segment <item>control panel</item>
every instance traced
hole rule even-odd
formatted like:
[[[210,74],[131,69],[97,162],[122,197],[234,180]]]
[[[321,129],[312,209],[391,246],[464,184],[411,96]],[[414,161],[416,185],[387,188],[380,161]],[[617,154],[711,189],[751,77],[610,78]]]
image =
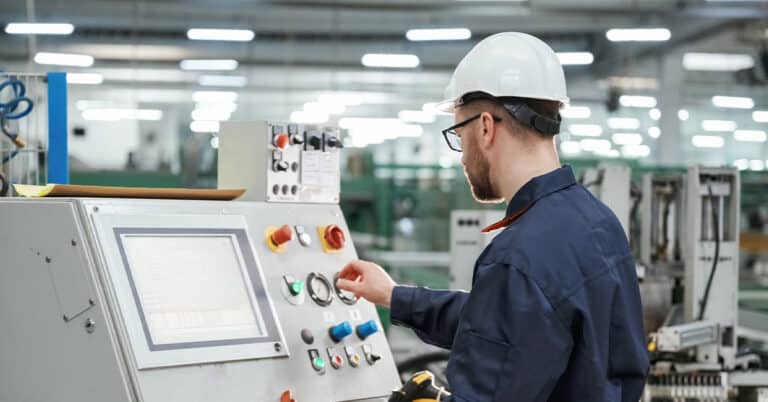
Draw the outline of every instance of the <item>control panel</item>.
[[[222,122],[219,137],[219,158],[218,175],[220,188],[243,188],[247,190],[242,199],[257,201],[303,203],[339,203],[339,179],[340,151],[343,147],[339,128],[310,125],[257,121],[255,122]]]
[[[502,210],[454,210],[451,214],[451,227],[450,231],[451,247],[451,288],[469,290],[472,284],[473,267],[478,257],[490,242],[500,231],[496,231],[489,233],[483,233],[482,229],[503,219],[505,214]]]
[[[0,216],[7,225],[0,226],[0,252],[9,263],[0,268],[0,296],[34,303],[0,303],[0,319],[4,324],[0,347],[0,401],[161,402],[310,402],[385,401],[401,382],[375,306],[335,286],[341,269],[357,255],[338,204],[340,142],[336,129],[262,122],[223,124],[220,140],[222,187],[246,187],[250,201],[218,201],[117,199],[0,200]],[[46,228],[13,233],[12,227]]]

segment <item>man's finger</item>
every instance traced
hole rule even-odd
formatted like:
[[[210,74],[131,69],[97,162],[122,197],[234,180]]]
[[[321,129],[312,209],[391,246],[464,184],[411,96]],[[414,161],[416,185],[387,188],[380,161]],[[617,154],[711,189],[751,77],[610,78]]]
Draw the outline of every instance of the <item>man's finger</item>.
[[[358,294],[362,288],[362,284],[358,282],[339,278],[336,284],[339,289],[352,292]]]

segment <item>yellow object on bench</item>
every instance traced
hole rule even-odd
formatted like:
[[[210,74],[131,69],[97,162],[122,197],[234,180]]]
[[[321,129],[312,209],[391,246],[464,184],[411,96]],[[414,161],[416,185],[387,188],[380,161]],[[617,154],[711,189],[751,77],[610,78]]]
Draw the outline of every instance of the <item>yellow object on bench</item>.
[[[241,196],[246,191],[243,189],[228,189],[224,190],[206,189],[159,188],[118,187],[108,186],[97,186],[50,184],[44,186],[15,184],[14,188],[18,194],[27,197],[89,197],[112,198],[136,198],[214,200],[233,200]]]

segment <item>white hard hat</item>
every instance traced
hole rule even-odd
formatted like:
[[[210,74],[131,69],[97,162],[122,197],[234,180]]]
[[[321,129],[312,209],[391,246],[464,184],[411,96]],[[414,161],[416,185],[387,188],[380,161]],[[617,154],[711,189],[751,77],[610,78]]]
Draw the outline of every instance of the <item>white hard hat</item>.
[[[452,113],[455,107],[461,104],[461,100],[464,95],[477,92],[484,93],[497,97],[515,97],[557,101],[568,104],[565,78],[562,66],[554,51],[546,43],[535,37],[527,34],[515,32],[506,32],[493,35],[479,42],[462,60],[456,68],[449,84],[445,91],[445,100],[437,104],[440,110]]]

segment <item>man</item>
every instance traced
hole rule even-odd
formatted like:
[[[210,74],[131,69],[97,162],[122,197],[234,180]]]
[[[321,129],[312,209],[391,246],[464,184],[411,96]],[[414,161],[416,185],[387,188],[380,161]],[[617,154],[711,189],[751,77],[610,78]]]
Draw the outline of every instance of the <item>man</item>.
[[[425,342],[452,350],[446,377],[455,402],[518,401],[637,402],[641,397],[648,368],[640,301],[634,261],[623,230],[614,214],[576,182],[570,166],[561,167],[553,138],[560,126],[559,107],[567,101],[564,72],[553,50],[539,39],[520,33],[501,33],[481,41],[459,64],[447,90],[449,110],[454,112],[457,124],[443,131],[450,148],[463,152],[462,162],[474,196],[479,202],[508,202],[506,218],[484,230],[502,230],[475,262],[472,292],[434,290],[396,285],[383,269],[371,262],[355,261],[344,267],[338,286],[379,305],[391,307],[393,322],[411,327]]]

